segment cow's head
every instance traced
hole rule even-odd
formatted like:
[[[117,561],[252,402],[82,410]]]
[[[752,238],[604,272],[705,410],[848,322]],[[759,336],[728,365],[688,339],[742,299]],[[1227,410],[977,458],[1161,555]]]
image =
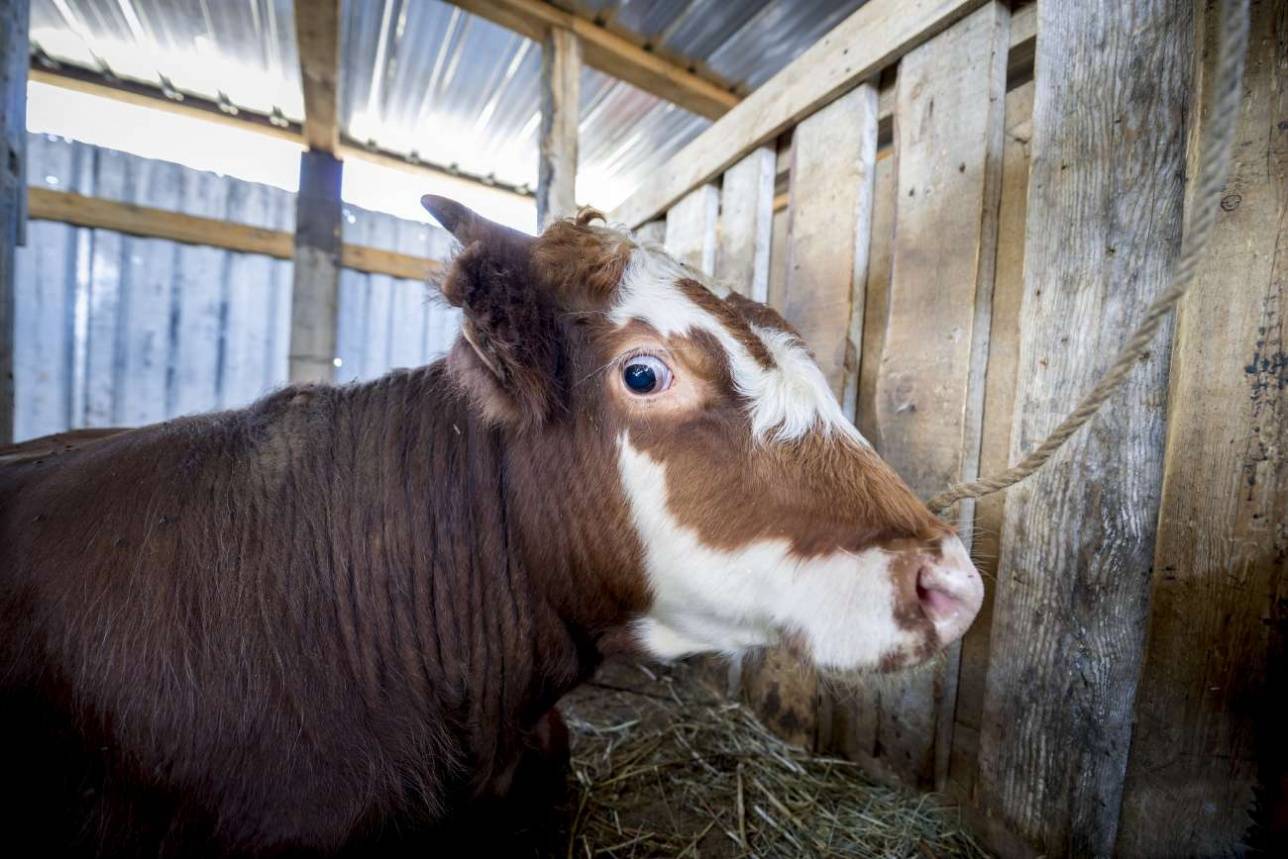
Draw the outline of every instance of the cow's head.
[[[763,305],[723,291],[657,249],[584,219],[556,223],[535,239],[490,223],[452,201],[426,196],[424,204],[463,244],[442,290],[463,312],[462,336],[449,355],[449,368],[482,413],[520,441],[509,467],[538,486],[533,504],[551,517],[532,526],[548,535],[547,559],[583,576],[614,580],[619,594],[637,594],[630,623],[638,645],[664,659],[704,651],[734,652],[783,640],[824,670],[886,670],[919,664],[962,635],[981,607],[982,583],[958,537],[920,502],[847,420],[805,343],[779,315]]]

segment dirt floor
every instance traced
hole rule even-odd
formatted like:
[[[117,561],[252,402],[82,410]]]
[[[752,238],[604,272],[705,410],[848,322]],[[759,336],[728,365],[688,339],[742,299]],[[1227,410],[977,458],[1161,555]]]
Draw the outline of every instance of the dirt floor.
[[[592,681],[564,699],[560,705],[572,737],[572,771],[561,793],[553,787],[554,806],[515,828],[505,838],[504,855],[576,857],[912,857],[936,859],[986,856],[964,829],[951,805],[943,798],[891,789],[872,783],[850,762],[811,756],[772,737],[743,706],[721,698],[701,682],[699,673],[682,664],[670,667],[621,663],[607,665]]]

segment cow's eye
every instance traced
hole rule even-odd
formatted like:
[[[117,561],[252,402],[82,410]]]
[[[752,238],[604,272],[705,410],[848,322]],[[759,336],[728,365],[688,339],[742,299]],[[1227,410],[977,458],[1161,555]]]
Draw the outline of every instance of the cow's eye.
[[[627,390],[638,395],[649,395],[658,393],[667,389],[671,382],[671,372],[664,362],[654,356],[640,355],[628,359],[623,366],[622,378]]]

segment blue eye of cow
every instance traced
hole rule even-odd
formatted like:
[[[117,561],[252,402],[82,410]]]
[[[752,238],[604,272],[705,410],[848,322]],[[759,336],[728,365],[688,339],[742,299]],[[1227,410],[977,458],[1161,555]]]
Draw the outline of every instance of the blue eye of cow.
[[[658,393],[670,386],[670,369],[660,360],[653,356],[641,355],[629,359],[623,367],[622,378],[625,385],[630,392],[639,395],[648,395]]]

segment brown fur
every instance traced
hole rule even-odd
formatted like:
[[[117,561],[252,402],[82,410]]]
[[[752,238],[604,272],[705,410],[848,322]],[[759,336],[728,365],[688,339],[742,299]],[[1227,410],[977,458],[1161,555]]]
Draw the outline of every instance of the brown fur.
[[[6,744],[2,822],[52,850],[158,855],[334,851],[391,829],[435,821],[468,800],[506,791],[525,749],[557,747],[561,733],[549,710],[609,652],[634,646],[626,625],[649,607],[641,555],[617,469],[617,440],[622,432],[668,466],[669,507],[714,547],[761,537],[787,537],[800,555],[938,536],[944,529],[872,453],[813,438],[788,446],[751,446],[746,413],[717,340],[699,331],[675,340],[672,351],[701,385],[700,409],[644,418],[621,393],[615,358],[636,327],[614,328],[605,315],[629,258],[630,240],[585,221],[560,222],[537,240],[489,224],[451,201],[425,200],[464,245],[442,289],[463,310],[466,333],[445,362],[349,387],[291,387],[244,409],[78,440],[45,440],[0,453],[0,739]],[[716,308],[733,331],[768,318],[756,306],[733,300]]]

